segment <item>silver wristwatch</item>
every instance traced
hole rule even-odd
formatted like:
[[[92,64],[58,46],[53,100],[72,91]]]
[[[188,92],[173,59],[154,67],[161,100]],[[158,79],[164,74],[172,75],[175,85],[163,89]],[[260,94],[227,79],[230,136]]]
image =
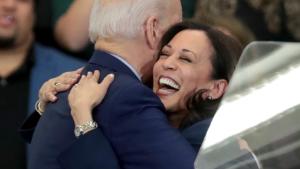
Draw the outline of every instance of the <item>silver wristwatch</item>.
[[[97,128],[98,126],[96,122],[94,121],[90,121],[86,123],[81,125],[77,125],[75,126],[74,133],[77,138],[82,135],[88,132],[89,131],[90,131]]]

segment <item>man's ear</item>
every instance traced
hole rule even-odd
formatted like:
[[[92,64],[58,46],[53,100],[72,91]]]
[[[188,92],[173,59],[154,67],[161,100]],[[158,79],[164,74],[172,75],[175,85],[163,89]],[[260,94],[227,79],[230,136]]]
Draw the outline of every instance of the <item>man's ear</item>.
[[[220,98],[225,92],[227,88],[228,84],[227,80],[223,79],[218,79],[220,80],[213,80],[212,84],[209,90],[209,94],[208,94],[211,99],[214,100]]]
[[[158,19],[154,16],[150,16],[146,21],[144,25],[145,38],[146,42],[150,48],[156,50],[158,46],[157,47],[159,40],[159,26]]]

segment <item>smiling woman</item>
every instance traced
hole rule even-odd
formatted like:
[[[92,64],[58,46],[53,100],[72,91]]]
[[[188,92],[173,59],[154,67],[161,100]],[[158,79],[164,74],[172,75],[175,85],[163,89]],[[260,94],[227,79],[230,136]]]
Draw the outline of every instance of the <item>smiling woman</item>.
[[[206,118],[211,118],[215,112],[225,91],[241,52],[241,46],[232,38],[223,34],[217,30],[207,26],[188,22],[184,22],[176,25],[168,30],[162,39],[160,50],[160,58],[154,66],[154,78],[153,91],[159,96],[167,110],[169,119],[174,127],[181,128],[185,128],[192,125],[197,122]]]
[[[186,116],[188,112],[186,107],[186,103],[189,97],[191,97],[194,92],[203,89],[213,89],[224,90],[227,84],[225,80],[215,81],[211,80],[212,68],[211,59],[213,51],[211,44],[204,31],[192,30],[183,30],[175,35],[169,43],[162,48],[160,58],[155,65],[153,70],[154,82],[153,91],[158,95],[170,114],[170,116],[179,115],[182,117]],[[182,118],[175,118],[179,121],[172,121],[173,125],[177,127],[181,124]],[[221,88],[214,88],[214,83],[220,83]],[[204,97],[206,98],[214,93],[208,93]],[[218,92],[223,94],[223,91]],[[218,95],[213,97],[219,97]]]

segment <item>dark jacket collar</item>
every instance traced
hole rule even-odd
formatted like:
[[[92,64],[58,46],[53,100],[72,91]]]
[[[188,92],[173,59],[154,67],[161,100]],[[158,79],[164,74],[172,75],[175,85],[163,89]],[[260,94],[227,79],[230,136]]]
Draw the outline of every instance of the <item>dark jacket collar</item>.
[[[89,63],[99,65],[113,70],[117,72],[123,73],[135,78],[135,79],[139,80],[129,67],[116,58],[110,54],[106,52],[98,50],[96,50],[93,54],[90,60],[89,59]]]

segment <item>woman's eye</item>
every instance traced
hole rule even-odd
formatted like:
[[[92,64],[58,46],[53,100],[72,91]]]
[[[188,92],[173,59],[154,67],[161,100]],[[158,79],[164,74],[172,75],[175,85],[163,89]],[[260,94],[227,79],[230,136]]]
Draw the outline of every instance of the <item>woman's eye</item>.
[[[190,63],[193,61],[188,57],[184,56],[181,56],[180,59],[185,62]]]
[[[170,55],[166,52],[161,52],[160,55],[160,57],[168,57]]]

